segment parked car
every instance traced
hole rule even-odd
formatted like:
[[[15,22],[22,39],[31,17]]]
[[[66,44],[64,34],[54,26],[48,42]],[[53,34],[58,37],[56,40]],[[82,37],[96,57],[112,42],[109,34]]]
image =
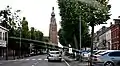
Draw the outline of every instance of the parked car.
[[[88,51],[83,51],[81,55],[83,59],[84,60],[89,61],[90,60],[90,56],[91,54],[90,50]],[[93,53],[97,52],[97,50],[93,50]]]
[[[94,66],[98,65],[96,66],[120,66],[120,50],[107,50],[105,51],[92,56],[93,64]]]
[[[62,59],[62,55],[60,51],[49,51],[48,55],[47,56],[48,61],[55,60],[61,61]]]
[[[97,55],[97,54],[107,51],[105,50],[97,50],[97,51],[93,53],[93,55]]]

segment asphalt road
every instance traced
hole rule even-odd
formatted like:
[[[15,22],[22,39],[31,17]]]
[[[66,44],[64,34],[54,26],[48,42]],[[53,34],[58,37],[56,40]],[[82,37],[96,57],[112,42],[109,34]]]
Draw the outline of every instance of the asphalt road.
[[[56,61],[52,62],[48,62],[47,58],[46,60],[46,55],[38,55],[40,56],[35,56],[22,59],[15,60],[5,61],[0,61],[0,66],[70,66],[63,60],[60,62],[54,62]]]

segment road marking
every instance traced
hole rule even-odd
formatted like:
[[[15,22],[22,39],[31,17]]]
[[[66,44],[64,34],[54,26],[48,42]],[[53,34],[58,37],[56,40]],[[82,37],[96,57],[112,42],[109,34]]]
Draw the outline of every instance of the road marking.
[[[29,60],[31,59],[27,59],[25,60]]]
[[[67,63],[69,62],[66,62],[63,58],[63,61],[68,65],[66,66],[70,66],[71,65]]]
[[[49,59],[45,59],[43,60],[47,60]]]
[[[32,66],[34,66],[33,64]]]
[[[35,60],[37,59],[33,59],[31,60]]]
[[[41,60],[43,59],[39,59],[37,60]]]

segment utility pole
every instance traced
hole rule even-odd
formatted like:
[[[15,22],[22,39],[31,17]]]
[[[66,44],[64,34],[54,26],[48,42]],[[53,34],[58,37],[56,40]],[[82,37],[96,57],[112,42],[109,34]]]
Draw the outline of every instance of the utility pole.
[[[79,49],[80,47],[80,53],[81,51],[81,16],[79,16],[79,31],[80,35],[79,33],[80,43],[79,42],[80,46]],[[80,63],[82,61],[81,52],[80,54]]]

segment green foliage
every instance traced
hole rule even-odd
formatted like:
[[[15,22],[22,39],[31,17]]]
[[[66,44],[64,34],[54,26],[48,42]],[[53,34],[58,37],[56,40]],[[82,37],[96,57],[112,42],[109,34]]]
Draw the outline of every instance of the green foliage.
[[[20,30],[21,32],[21,38],[25,38],[30,39],[42,41],[43,39],[43,33],[41,31],[37,30],[36,31],[34,27],[31,27],[31,31],[30,29],[29,31],[28,22],[24,16],[21,22],[21,18],[19,16],[18,12],[20,12],[20,10],[17,10],[14,12],[11,11],[12,7],[11,9],[8,5],[7,8],[3,10],[0,10],[0,21],[1,21],[0,25],[8,29],[9,29],[9,33],[8,36],[11,37],[11,36],[14,37],[20,37]],[[8,42],[8,47],[17,51],[21,50],[20,49],[20,41],[19,40],[17,41],[10,39],[8,40],[9,44]],[[26,52],[29,51],[29,44],[25,42],[21,42],[21,49],[24,54]]]
[[[22,33],[22,38],[29,38],[29,31],[28,22],[27,22],[25,17],[23,17],[22,24],[22,31],[21,29]]]
[[[81,2],[84,0],[80,1],[82,0],[58,0],[59,10],[60,8],[60,14],[62,21],[59,23],[61,23],[62,31],[60,30],[58,35],[59,35],[60,38],[59,39],[61,44],[66,45],[71,44],[72,46],[76,45],[75,43],[77,43],[77,47],[78,45],[79,47],[79,23],[80,21],[79,16],[81,16],[81,28],[82,28],[81,30],[82,34],[81,32],[82,38],[82,46],[90,46],[90,42],[89,42],[91,39],[89,33],[88,35],[89,31],[88,26],[93,26],[106,23],[106,22],[110,17],[108,16],[110,16],[109,12],[110,8],[110,5],[108,5],[108,1],[106,0],[90,0],[93,1],[93,3],[94,4],[88,4],[86,0],[86,2]],[[95,1],[100,4],[100,7],[102,8],[95,7],[93,7],[95,3],[96,4],[94,1]],[[86,43],[86,38],[87,40],[89,43]],[[76,46],[75,48],[77,48]]]
[[[49,42],[49,37],[43,37],[43,41],[48,42]]]
[[[59,40],[60,44],[64,45],[62,46],[67,46],[67,43],[66,45],[65,40],[63,34],[63,30],[61,28],[58,32]]]
[[[31,34],[31,39],[35,40],[35,28],[33,27],[31,27],[31,32],[30,30]]]
[[[35,40],[39,40],[42,41],[43,39],[43,33],[42,32],[38,30],[38,31],[33,27],[31,27],[31,32],[30,30],[31,38],[31,39]]]

